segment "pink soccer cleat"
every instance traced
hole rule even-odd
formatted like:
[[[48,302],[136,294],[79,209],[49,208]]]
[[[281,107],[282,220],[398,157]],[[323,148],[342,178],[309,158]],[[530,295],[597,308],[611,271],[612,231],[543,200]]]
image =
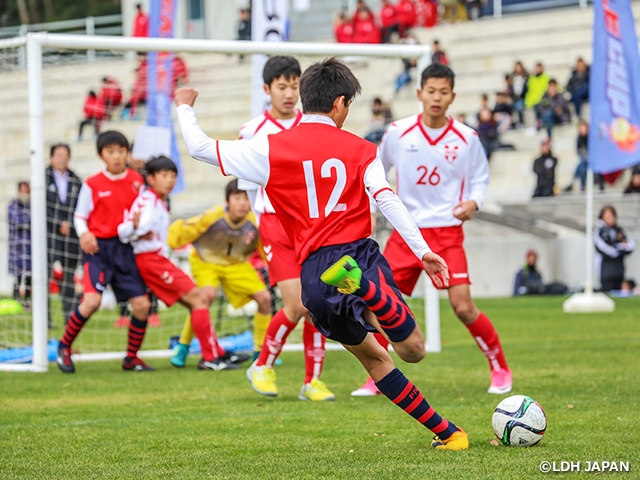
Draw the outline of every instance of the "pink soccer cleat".
[[[125,328],[129,327],[130,321],[129,317],[125,316],[120,316],[113,325],[113,328]]]
[[[491,384],[488,390],[488,394],[504,394],[510,392],[512,389],[512,374],[510,369],[500,369],[496,370],[491,370]]]
[[[147,322],[149,327],[160,327],[162,324],[159,315],[156,313],[151,313],[148,317]]]
[[[370,376],[365,383],[358,389],[351,392],[351,396],[358,397],[363,397],[381,395],[381,393],[377,387],[375,383]]]

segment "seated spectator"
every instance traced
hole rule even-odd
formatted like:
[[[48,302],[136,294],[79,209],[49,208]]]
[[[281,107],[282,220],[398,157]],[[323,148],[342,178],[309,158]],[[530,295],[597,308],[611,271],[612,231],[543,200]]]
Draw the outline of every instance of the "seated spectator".
[[[596,259],[597,271],[603,292],[608,292],[612,290],[620,290],[625,276],[625,271],[624,258],[633,252],[635,244],[632,238],[629,238],[621,227],[617,225],[617,213],[613,206],[608,205],[602,208],[599,217],[597,228],[594,230],[593,237],[596,250]]]
[[[78,142],[82,142],[82,134],[85,126],[90,124],[94,125],[95,134],[96,138],[100,131],[100,126],[105,117],[105,106],[101,98],[97,96],[94,91],[90,91],[87,96],[83,107],[84,117],[79,126]]]
[[[550,139],[546,139],[542,142],[541,149],[541,154],[538,158],[534,160],[533,169],[534,172],[537,176],[537,182],[533,197],[533,198],[554,196],[555,178],[555,170],[558,162],[551,152]]]
[[[518,121],[517,126],[520,127],[524,126],[524,118],[525,98],[527,93],[529,76],[527,71],[524,68],[522,63],[519,61],[515,63],[514,71],[510,74],[511,79],[512,91],[511,89],[513,109],[518,113]]]
[[[574,180],[579,180],[581,191],[585,191],[586,185],[586,179],[588,167],[588,141],[589,125],[586,121],[582,120],[579,125],[578,129],[577,146],[578,162],[571,183],[562,191],[567,192],[572,192]]]
[[[567,101],[563,94],[558,91],[557,81],[552,78],[549,82],[547,91],[543,96],[540,102],[536,107],[536,114],[538,121],[538,129],[542,128],[546,128],[548,137],[552,138],[552,127],[558,125],[571,122],[571,115]]]
[[[110,119],[111,114],[115,108],[119,107],[122,103],[122,91],[118,82],[113,77],[104,77],[102,80],[102,87],[99,96],[105,107],[105,118]]]
[[[14,277],[14,300],[23,300],[27,307],[30,299],[31,285],[31,246],[30,213],[30,186],[28,182],[23,181],[18,183],[17,197],[9,202],[8,211],[9,269],[9,274]]]
[[[398,21],[396,7],[388,0],[382,0],[382,3],[379,15],[380,15],[381,29],[382,43],[390,43],[392,33],[399,33]]]
[[[513,292],[514,296],[529,294],[539,294],[543,292],[544,286],[540,272],[537,269],[537,263],[538,255],[536,250],[531,249],[526,252],[526,263],[516,274]]]
[[[513,108],[511,102],[511,98],[504,92],[496,92],[496,102],[493,111],[494,116],[498,124],[498,133],[503,134],[511,127]]]
[[[340,13],[334,27],[334,33],[335,39],[337,43],[353,43],[354,30],[352,22],[347,12],[343,10]]]
[[[432,63],[439,63],[445,65],[449,65],[448,57],[444,51],[440,49],[440,45],[438,40],[433,40],[433,48]]]
[[[487,108],[484,108],[478,113],[477,118],[478,122],[476,130],[480,141],[485,151],[488,160],[490,160],[493,153],[499,146],[499,139],[498,126],[491,111]]]
[[[582,58],[578,58],[575,69],[574,69],[567,85],[567,90],[571,95],[571,102],[573,103],[577,117],[581,119],[582,109],[582,105],[589,100],[589,80],[590,68]]]
[[[402,59],[403,65],[403,72],[397,77],[395,85],[395,94],[398,94],[401,89],[410,84],[412,80],[411,73],[412,69],[416,68],[417,64],[417,59]],[[410,45],[415,45],[419,43],[418,39],[414,35],[410,34],[405,37],[406,38],[401,38],[399,43],[402,43]]]
[[[380,43],[380,31],[375,22],[373,15],[369,9],[357,12],[354,18],[354,32],[353,39],[354,43],[361,43],[376,44]]]
[[[372,117],[370,125],[370,131],[366,134],[364,138],[376,144],[380,144],[381,141],[387,126],[393,121],[393,116],[390,108],[388,104],[384,104],[380,98],[374,98],[372,106]]]
[[[467,10],[467,14],[468,20],[473,21],[477,20],[482,14],[482,4],[481,0],[465,0],[465,6]]]
[[[538,105],[547,91],[550,78],[544,71],[544,66],[540,62],[536,64],[534,75],[529,75],[527,79],[526,92],[524,99],[525,107],[530,109]]]
[[[623,297],[631,297],[640,295],[640,288],[638,288],[637,283],[632,279],[626,279],[622,281],[620,290],[613,290],[609,292],[609,295],[625,298]]]
[[[122,114],[124,119],[133,119],[136,115],[138,106],[146,103],[147,83],[147,63],[145,57],[140,57],[140,61],[137,69],[136,70],[136,79],[133,86],[130,98],[125,105]]]
[[[465,113],[459,113],[456,117],[457,120],[462,123],[466,125],[468,125],[468,123],[467,118]]]
[[[398,21],[398,25],[400,37],[403,38],[407,36],[410,29],[416,26],[417,20],[417,12],[413,0],[400,0],[396,5],[396,9]]]
[[[438,16],[438,0],[418,0],[415,2],[416,12],[416,25],[429,28],[433,27],[437,24]]]
[[[640,164],[632,169],[632,176],[629,183],[624,192],[626,194],[640,193]]]

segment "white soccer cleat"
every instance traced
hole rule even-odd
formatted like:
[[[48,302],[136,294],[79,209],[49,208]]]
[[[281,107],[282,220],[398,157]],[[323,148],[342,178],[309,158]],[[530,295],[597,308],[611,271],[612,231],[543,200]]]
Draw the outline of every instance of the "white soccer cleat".
[[[370,376],[365,383],[358,389],[351,392],[351,396],[358,397],[367,397],[372,396],[381,395],[381,393],[375,384],[375,383]]]
[[[509,393],[512,389],[512,374],[510,369],[500,369],[496,370],[491,370],[491,384],[487,392],[487,393],[492,394],[502,394]]]

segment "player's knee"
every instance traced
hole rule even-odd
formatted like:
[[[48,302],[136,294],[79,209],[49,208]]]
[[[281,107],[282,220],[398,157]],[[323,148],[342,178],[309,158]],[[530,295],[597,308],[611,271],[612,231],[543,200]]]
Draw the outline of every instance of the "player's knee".
[[[296,322],[300,320],[304,316],[307,314],[307,310],[304,306],[301,301],[290,305],[285,305],[284,310],[286,315],[291,321]]]
[[[424,338],[419,330],[415,329],[409,337],[403,341],[398,343],[393,343],[394,349],[401,359],[409,363],[415,363],[419,362],[424,358],[426,354]]]
[[[216,292],[215,288],[209,286],[201,288],[201,291],[207,303],[207,306],[210,306],[213,302],[215,300]]]
[[[132,313],[135,318],[142,320],[148,317],[151,304],[147,296],[142,296],[130,300],[131,305],[132,309]]]
[[[102,295],[98,294],[92,293],[90,294],[85,294],[83,298],[81,303],[82,307],[82,310],[90,315],[99,309],[101,302]]]
[[[462,301],[452,305],[455,313],[458,318],[464,323],[468,325],[474,321],[477,316],[477,309],[475,305],[472,301]]]
[[[271,295],[267,289],[262,291],[255,294],[253,298],[256,302],[261,313],[269,312],[271,308]]]

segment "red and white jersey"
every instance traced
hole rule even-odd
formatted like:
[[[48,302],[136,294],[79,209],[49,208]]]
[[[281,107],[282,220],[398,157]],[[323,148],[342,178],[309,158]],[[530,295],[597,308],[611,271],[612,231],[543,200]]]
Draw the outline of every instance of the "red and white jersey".
[[[461,201],[474,200],[480,209],[483,205],[489,180],[489,166],[484,150],[475,131],[466,125],[451,118],[444,128],[435,130],[425,126],[420,114],[391,123],[387,130],[380,146],[380,155],[386,171],[394,166],[396,179],[396,192],[409,211],[412,217],[420,228],[455,226],[463,223],[453,216],[455,206]]]
[[[128,169],[123,173],[115,175],[105,171],[101,172],[90,177],[83,183],[78,196],[78,201],[74,215],[74,226],[79,237],[88,230],[98,238],[110,238],[118,236],[118,226],[123,220],[125,212],[129,209],[144,184],[142,176],[134,170]]]
[[[165,201],[160,198],[151,188],[147,188],[138,195],[130,209],[126,213],[124,221],[118,227],[118,236],[123,243],[131,243],[135,254],[156,252],[163,256],[168,257],[167,235],[170,222],[170,215]],[[133,220],[133,215],[139,211],[140,216],[138,227],[134,229]],[[154,235],[151,239],[140,240],[139,238],[150,232]]]
[[[190,153],[195,158],[219,166],[224,175],[233,175],[256,183],[266,188],[281,223],[294,248],[298,262],[302,264],[309,254],[325,246],[349,243],[369,237],[371,230],[370,208],[367,190],[371,193],[381,210],[420,259],[430,250],[406,209],[390,188],[375,144],[337,128],[332,119],[324,115],[305,115],[298,127],[273,135],[258,137],[248,141],[218,141],[210,139],[199,127],[193,109],[187,105],[180,105],[177,109],[180,128]]]
[[[246,123],[241,129],[239,135],[239,139],[252,139],[261,136],[265,136],[278,133],[291,128],[299,124],[303,116],[302,112],[297,109],[295,118],[284,120],[275,119],[268,110]],[[264,188],[254,183],[239,178],[238,183],[238,189],[247,191],[251,202],[251,207],[257,217],[264,213],[275,213],[275,210]]]

